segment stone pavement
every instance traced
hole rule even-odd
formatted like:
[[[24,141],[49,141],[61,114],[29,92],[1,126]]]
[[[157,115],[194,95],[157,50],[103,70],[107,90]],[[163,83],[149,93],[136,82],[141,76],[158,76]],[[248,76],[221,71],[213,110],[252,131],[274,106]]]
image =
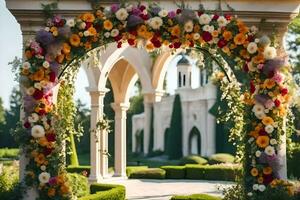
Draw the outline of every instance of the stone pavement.
[[[191,180],[175,180],[170,179],[166,180],[150,179],[126,179],[128,180],[120,179],[110,179],[108,180],[104,180],[105,183],[118,184],[124,185],[126,188],[126,195],[129,200],[169,200],[171,196],[176,195],[182,195],[197,194],[202,193],[220,196],[222,195],[222,191],[218,190],[219,186],[224,187],[232,186],[233,182],[213,181]]]

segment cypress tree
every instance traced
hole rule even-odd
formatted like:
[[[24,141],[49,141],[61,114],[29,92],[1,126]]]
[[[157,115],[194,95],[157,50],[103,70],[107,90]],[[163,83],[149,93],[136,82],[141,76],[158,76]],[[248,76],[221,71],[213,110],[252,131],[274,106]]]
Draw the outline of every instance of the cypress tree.
[[[182,156],[183,155],[182,150],[182,112],[180,96],[181,95],[177,94],[174,101],[170,128],[168,135],[167,150],[167,154],[169,157],[169,159],[180,159]]]

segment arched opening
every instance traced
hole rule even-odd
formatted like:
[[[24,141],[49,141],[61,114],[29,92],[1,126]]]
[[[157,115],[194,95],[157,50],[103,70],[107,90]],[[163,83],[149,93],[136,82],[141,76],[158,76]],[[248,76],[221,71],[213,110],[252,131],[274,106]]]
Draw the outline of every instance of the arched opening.
[[[201,135],[199,130],[195,127],[193,127],[189,134],[189,141],[188,139],[189,154],[194,155],[201,155]]]

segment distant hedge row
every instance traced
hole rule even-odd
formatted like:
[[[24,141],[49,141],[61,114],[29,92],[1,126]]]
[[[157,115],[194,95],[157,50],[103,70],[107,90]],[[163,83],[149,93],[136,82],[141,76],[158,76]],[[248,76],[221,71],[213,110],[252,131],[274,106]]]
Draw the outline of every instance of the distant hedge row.
[[[125,187],[121,185],[102,184],[92,184],[90,187],[90,192],[91,194],[80,198],[77,200],[125,200],[126,194]]]

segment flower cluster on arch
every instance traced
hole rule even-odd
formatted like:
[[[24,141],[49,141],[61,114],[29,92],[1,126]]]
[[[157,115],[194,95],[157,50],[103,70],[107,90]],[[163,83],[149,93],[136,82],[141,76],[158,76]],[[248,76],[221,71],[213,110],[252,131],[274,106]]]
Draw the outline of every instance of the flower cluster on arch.
[[[26,177],[28,184],[37,184],[41,194],[49,199],[70,198],[70,187],[66,180],[64,171],[56,168],[58,160],[57,146],[59,138],[59,132],[54,128],[55,118],[53,99],[53,88],[59,83],[58,76],[64,66],[75,59],[79,58],[89,51],[99,46],[115,42],[119,48],[126,43],[134,47],[143,47],[150,51],[160,48],[178,49],[199,46],[204,48],[213,49],[235,59],[242,70],[251,76],[250,90],[243,95],[245,103],[253,110],[248,117],[251,121],[250,127],[245,136],[249,147],[245,153],[251,161],[245,173],[249,189],[249,196],[262,192],[280,178],[278,174],[279,166],[278,148],[280,141],[280,131],[283,119],[286,115],[291,97],[291,92],[289,88],[289,74],[290,70],[285,60],[277,56],[276,49],[270,45],[270,39],[265,36],[257,38],[258,31],[256,27],[249,28],[239,19],[230,15],[223,16],[185,9],[178,9],[174,11],[167,11],[157,6],[133,5],[113,5],[108,9],[97,10],[93,13],[85,13],[73,19],[66,20],[58,15],[47,21],[47,26],[43,29],[38,31],[34,40],[29,41],[25,49],[25,55],[26,61],[21,68],[20,79],[24,96],[24,107],[25,113],[23,126],[28,134],[24,141],[28,151],[27,155],[30,159],[30,163],[27,167],[27,173]]]

